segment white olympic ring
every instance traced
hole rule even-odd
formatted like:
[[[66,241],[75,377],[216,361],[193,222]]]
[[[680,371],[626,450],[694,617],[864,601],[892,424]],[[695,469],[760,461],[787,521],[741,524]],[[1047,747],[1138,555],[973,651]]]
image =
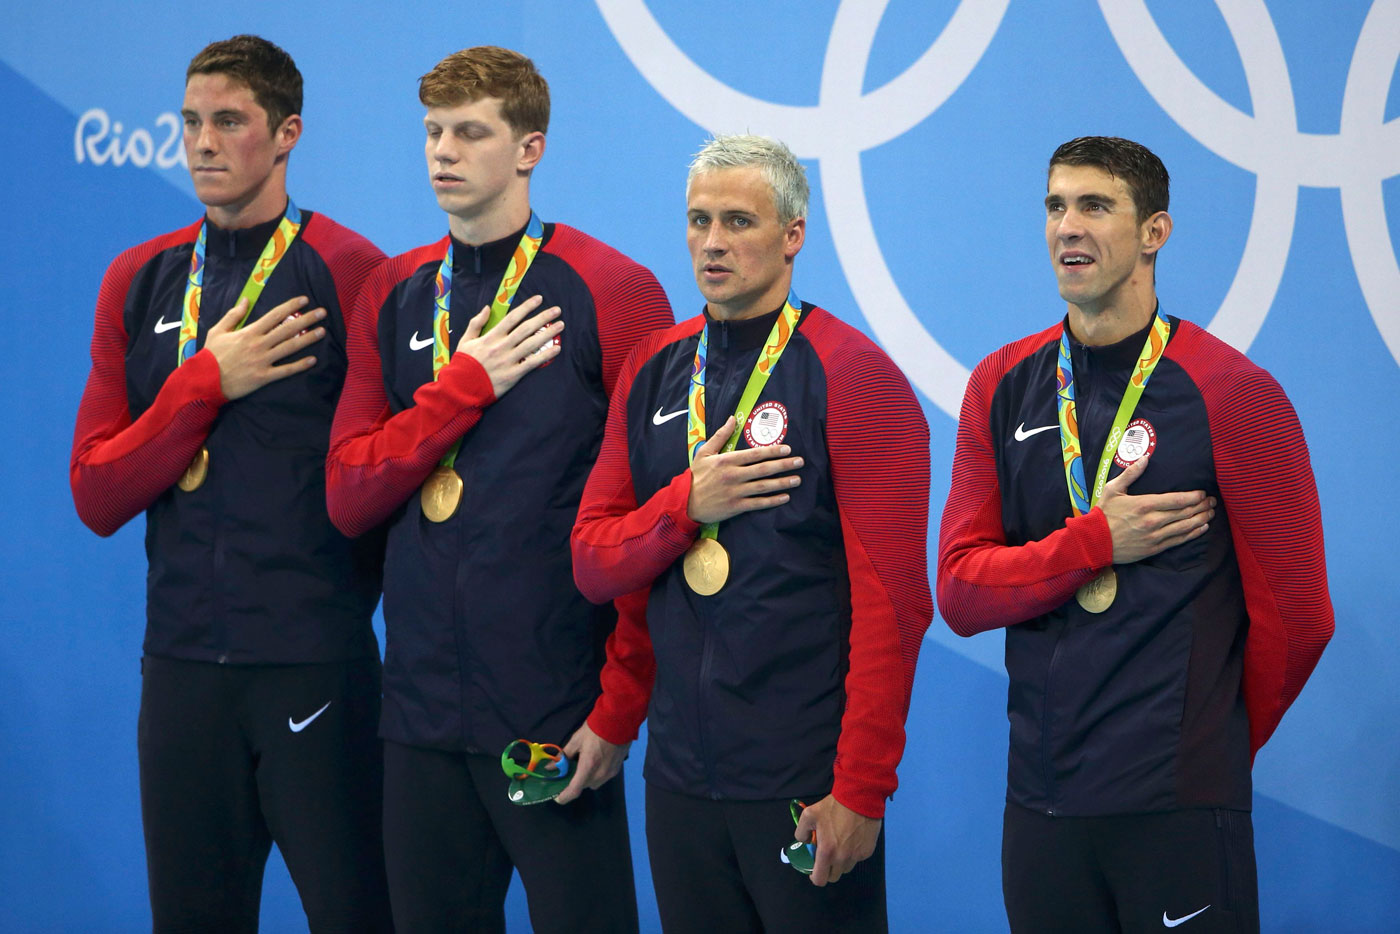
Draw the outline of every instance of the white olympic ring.
[[[1104,19],[1134,73],[1168,115],[1207,149],[1257,176],[1255,207],[1245,251],[1232,286],[1210,326],[1210,331],[1238,348],[1248,349],[1268,312],[1283,275],[1292,236],[1298,187],[1340,187],[1348,243],[1365,302],[1392,356],[1400,363],[1400,272],[1387,227],[1381,184],[1386,178],[1400,173],[1400,119],[1383,120],[1390,79],[1400,55],[1400,0],[1376,0],[1362,26],[1344,88],[1340,131],[1335,134],[1299,133],[1290,76],[1276,30],[1263,0],[1216,0],[1243,62],[1254,117],[1242,113],[1202,84],[1177,55],[1155,24],[1142,0],[1098,0]]]
[[[1141,0],[1100,0],[1100,9],[1130,68],[1170,117],[1213,153],[1256,175],[1255,203],[1246,245],[1232,285],[1209,326],[1212,333],[1247,351],[1272,306],[1287,261],[1300,186],[1340,187],[1348,242],[1365,302],[1393,357],[1400,363],[1400,268],[1391,245],[1381,188],[1384,179],[1400,173],[1400,119],[1383,121],[1389,81],[1400,53],[1400,0],[1376,0],[1366,19],[1348,71],[1339,134],[1299,133],[1291,80],[1276,31],[1263,0],[1216,0],[1243,62],[1254,116],[1235,109],[1199,81],[1170,47]],[[641,0],[595,0],[605,20],[634,66],[673,107],[714,134],[751,128],[783,139],[799,157],[818,159],[831,235],[850,287],[877,338],[925,396],[956,419],[969,371],[935,340],[904,299],[880,251],[861,173],[860,153],[896,138],[932,115],[964,81],[985,54],[1005,14],[1009,0],[963,0],[936,41],[914,64],[880,89],[860,93],[874,39],[889,0],[841,0],[823,61],[819,102],[815,107],[776,104],[738,92],[714,78],[676,46]]]

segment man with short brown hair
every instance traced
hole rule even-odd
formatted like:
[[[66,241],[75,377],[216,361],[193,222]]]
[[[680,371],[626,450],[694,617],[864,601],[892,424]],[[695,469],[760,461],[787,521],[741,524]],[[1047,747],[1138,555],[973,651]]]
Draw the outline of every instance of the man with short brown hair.
[[[70,469],[78,515],[94,531],[107,536],[144,510],[149,574],[138,741],[143,822],[154,930],[255,931],[265,862],[274,841],[285,859],[313,932],[389,930],[380,823],[379,654],[370,621],[379,596],[382,537],[348,540],[331,525],[324,502],[324,462],[335,404],[346,373],[346,327],[359,286],[383,256],[371,243],[323,215],[298,209],[286,194],[286,165],[301,134],[301,77],[288,53],[258,36],[239,36],[207,46],[189,65],[183,107],[185,151],[203,219],[133,248],[112,261],[98,296],[90,375],[78,414]]]
[[[1004,899],[1013,932],[1147,931],[1182,926],[1188,932],[1247,932],[1259,929],[1251,808],[1253,759],[1308,678],[1333,630],[1317,492],[1299,420],[1281,387],[1268,373],[1200,327],[1162,311],[1154,285],[1157,260],[1172,232],[1166,167],[1146,146],[1118,137],[1082,137],[1062,144],[1048,161],[1044,233],[1065,314],[1055,325],[999,349],[976,366],[964,397],[948,502],[942,518],[937,579],[939,607],[950,628],[964,636],[1004,627],[1010,734],[1002,856]]]
[[[628,748],[593,736],[582,723],[600,691],[599,672],[617,613],[588,603],[574,587],[567,537],[599,443],[610,391],[633,344],[672,321],[666,297],[650,272],[610,247],[564,224],[543,223],[531,209],[529,181],[546,148],[548,88],[528,58],[508,50],[484,46],[459,52],[441,62],[420,81],[430,180],[450,235],[389,260],[366,288],[351,346],[351,370],[337,416],[328,468],[330,515],[348,535],[388,524],[384,611],[387,641],[381,734],[385,741],[385,843],[395,921],[401,930],[504,931],[503,903],[513,868],[520,871],[535,932],[634,932],[637,916],[622,780],[613,781]],[[573,782],[538,787],[546,796],[563,790],[559,805],[533,797],[537,786],[517,787],[525,807],[509,798],[501,751],[518,740],[564,747]]]

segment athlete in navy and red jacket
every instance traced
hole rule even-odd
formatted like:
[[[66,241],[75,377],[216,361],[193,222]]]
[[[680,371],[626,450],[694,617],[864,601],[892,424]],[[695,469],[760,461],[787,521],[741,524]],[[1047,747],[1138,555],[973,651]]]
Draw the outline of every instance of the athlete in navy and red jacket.
[[[575,574],[581,590],[595,601],[619,598],[620,617],[603,674],[604,691],[587,722],[593,732],[614,744],[630,740],[647,715],[647,841],[663,926],[669,932],[805,927],[815,930],[878,930],[885,925],[883,854],[877,849],[886,800],[894,791],[917,652],[932,613],[925,561],[929,459],[927,424],[906,378],[874,343],[818,306],[802,303],[797,325],[744,425],[732,418],[745,387],[784,307],[804,235],[807,187],[802,167],[780,142],[739,135],[714,139],[696,156],[688,183],[689,244],[706,311],[639,346],[619,379],[598,464],[590,477],[573,535]],[[681,558],[711,521],[729,558],[729,575],[717,592],[704,597],[687,583]],[[812,886],[778,858],[795,836],[788,802],[795,797],[808,804],[796,837],[817,836],[817,863]],[[707,440],[688,463],[688,402],[697,342],[708,331],[702,412]],[[731,453],[719,453],[736,430],[743,436]]]
[[[248,308],[239,297],[267,246],[287,234],[286,162],[300,135],[301,78],[289,55],[265,40],[244,35],[209,46],[190,63],[183,109],[186,154],[205,219],[125,251],[108,269],[98,298],[90,374],[78,413],[71,464],[72,488],[79,515],[96,533],[109,536],[144,509],[149,570],[138,751],[154,930],[249,930],[257,926],[262,875],[271,840],[279,845],[314,931],[389,929],[380,827],[379,655],[370,620],[379,596],[382,536],[351,541],[332,526],[325,507],[324,464],[335,406],[345,374],[347,314],[366,276],[384,257],[370,242],[319,213],[293,211],[299,228],[252,307],[246,327],[234,330]],[[177,368],[182,315],[200,226],[206,229],[195,351]]]
[[[1119,445],[1103,450],[1117,411],[1159,313],[1153,282],[1155,256],[1170,234],[1166,170],[1151,152],[1124,139],[1085,138],[1064,144],[1050,160],[1047,205],[1047,241],[1068,313],[1064,323],[1001,348],[975,368],[964,399],[950,493],[941,528],[937,597],[946,622],[962,636],[1005,626],[1010,748],[1003,853],[1004,892],[1013,931],[1146,930],[1192,917],[1192,930],[1258,930],[1251,821],[1251,761],[1303,686],[1332,631],[1318,500],[1305,442],[1293,408],[1273,377],[1189,321],[1164,316],[1169,338]],[[1101,457],[1114,458],[1098,505],[1072,516],[1057,407],[1057,360],[1066,330],[1086,479],[1091,483]],[[1080,604],[1075,594],[1108,567],[1117,579],[1116,599],[1100,613]]]
[[[541,245],[518,287],[522,303],[482,338],[482,308],[491,305],[532,222],[528,179],[544,151],[549,89],[528,58],[486,46],[450,55],[421,80],[419,97],[427,108],[427,162],[439,204],[448,214],[450,236],[389,260],[366,288],[351,346],[351,371],[337,417],[328,468],[330,515],[348,535],[389,523],[384,605],[387,639],[381,734],[386,741],[386,851],[396,923],[404,930],[496,930],[503,924],[503,904],[513,865],[521,872],[535,931],[635,931],[637,918],[622,782],[608,782],[626,752],[571,740],[599,695],[604,642],[614,627],[615,610],[591,605],[574,586],[568,538],[586,479],[600,444],[609,395],[628,352],[646,334],[673,323],[669,304],[651,272],[604,244],[563,224],[543,224]],[[519,739],[565,746],[575,765],[575,783],[557,805],[520,807],[510,803],[499,757],[508,743]],[[447,521],[431,521],[420,506],[419,489],[460,439],[454,469],[463,482],[460,503]],[[434,380],[435,284],[450,243],[452,251],[448,342],[456,351]],[[586,897],[591,908],[581,916],[575,908]]]

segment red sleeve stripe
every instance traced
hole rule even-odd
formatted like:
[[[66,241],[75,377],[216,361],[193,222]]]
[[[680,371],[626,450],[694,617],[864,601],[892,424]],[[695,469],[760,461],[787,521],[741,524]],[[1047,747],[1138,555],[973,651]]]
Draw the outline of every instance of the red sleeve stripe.
[[[110,535],[153,502],[178,479],[203,442],[223,400],[219,387],[218,368],[211,355],[202,351],[168,378],[151,407],[133,424],[126,390],[125,359],[127,344],[124,315],[130,285],[140,269],[163,251],[195,241],[198,223],[154,239],[121,253],[107,270],[99,292],[91,348],[92,367],[77,414],[70,464],[70,483],[79,518],[99,535]]]
[[[367,239],[354,231],[339,224],[322,214],[314,214],[300,235],[323,258],[329,269],[335,286],[342,317],[345,321],[347,333],[359,294],[370,274],[385,261],[385,255]]]
[[[599,677],[602,691],[588,719],[589,726],[604,739],[617,745],[635,738],[646,713],[655,673],[655,661],[645,615],[651,583],[693,541],[698,529],[684,514],[689,488],[689,470],[683,473],[639,510],[631,478],[626,410],[633,381],[640,367],[666,345],[698,332],[702,321],[697,318],[644,338],[624,362],[612,400],[599,457],[590,473],[571,538],[575,582],[584,596],[597,603],[614,598],[619,618],[606,646],[606,660]]]
[[[674,324],[672,311],[664,291],[651,272],[611,247],[566,225],[557,224],[545,250],[565,259],[582,277],[593,299],[602,358],[602,376],[605,394],[612,395],[620,371],[632,349],[646,334],[668,328]]]
[[[331,520],[347,537],[361,535],[380,524],[416,491],[448,449],[477,423],[484,406],[495,399],[488,378],[480,365],[467,355],[455,355],[436,382],[423,385],[414,395],[415,405],[391,416],[383,380],[378,341],[378,316],[396,285],[426,263],[440,261],[446,243],[440,241],[397,256],[372,273],[358,300],[349,331],[349,367],[332,428],[327,465],[327,505]]]
[[[1190,322],[1182,322],[1167,355],[1181,365],[1199,388],[1207,409],[1216,473],[1239,564],[1250,623],[1245,655],[1244,694],[1250,720],[1252,750],[1257,751],[1267,740],[1313,670],[1335,627],[1327,581],[1321,513],[1307,445],[1292,405],[1274,378],[1230,347]]]
[[[883,816],[885,799],[896,789],[895,770],[904,748],[904,726],[920,647],[933,613],[927,566],[928,505],[930,460],[927,422],[907,380],[885,353],[864,336],[820,309],[813,309],[803,323],[801,331],[821,359],[827,380],[827,444],[850,578],[852,613],[845,707],[836,760],[834,794],[847,806],[869,817]]]
[[[974,371],[965,393],[958,430],[949,497],[942,516],[937,579],[938,603],[941,615],[955,634],[966,636],[1023,622],[1056,608],[1112,558],[1112,542],[1100,510],[1067,521],[1065,527],[1038,541],[1019,546],[1006,546],[998,478],[990,428],[992,401],[999,383],[1012,368],[1060,336],[1060,325],[1005,346],[983,360]]]
[[[626,412],[633,379],[640,368],[665,346],[694,334],[703,326],[703,318],[697,317],[666,330],[652,333],[635,348],[624,366],[611,402],[600,454],[590,474],[571,537],[575,581],[581,593],[597,604],[646,587],[683,553],[696,536],[699,527],[685,515],[689,492],[690,472],[686,470],[639,507],[631,479]]]

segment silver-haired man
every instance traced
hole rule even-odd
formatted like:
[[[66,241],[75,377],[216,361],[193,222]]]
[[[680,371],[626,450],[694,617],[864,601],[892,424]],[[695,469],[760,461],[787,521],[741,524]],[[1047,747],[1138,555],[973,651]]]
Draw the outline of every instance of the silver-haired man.
[[[929,468],[927,424],[906,378],[874,342],[793,291],[793,265],[804,243],[808,192],[804,169],[784,145],[761,136],[727,136],[707,142],[691,165],[687,188],[688,242],[704,312],[639,344],[618,380],[600,457],[588,481],[573,536],[574,575],[582,593],[597,602],[616,598],[622,615],[611,642],[589,728],[609,743],[627,742],[647,715],[647,845],[663,925],[667,932],[804,928],[869,932],[886,927],[882,820],[904,744],[903,729],[918,648],[933,613],[925,566]]]

